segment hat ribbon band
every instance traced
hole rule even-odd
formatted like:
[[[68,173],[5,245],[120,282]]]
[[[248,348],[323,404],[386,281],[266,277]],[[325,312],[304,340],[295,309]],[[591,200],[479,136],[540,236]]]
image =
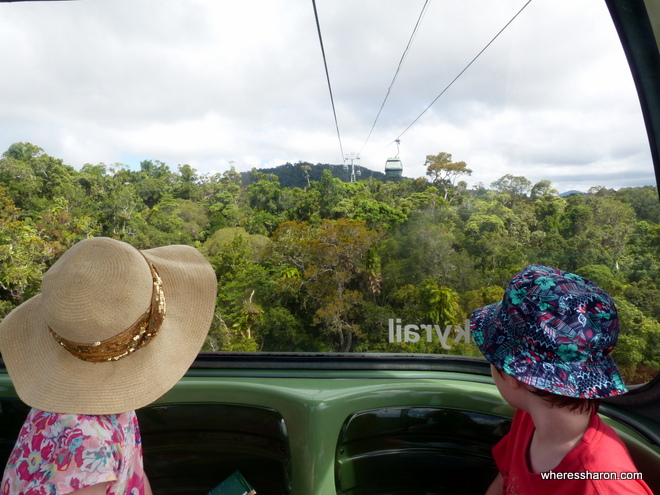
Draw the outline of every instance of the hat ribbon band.
[[[83,344],[68,340],[58,334],[48,326],[48,329],[58,343],[73,356],[84,361],[97,363],[101,362],[116,361],[131,354],[151,341],[158,333],[162,324],[166,310],[166,304],[161,279],[152,263],[147,260],[152,273],[153,283],[151,302],[149,309],[132,325],[125,331],[108,339],[90,344]]]

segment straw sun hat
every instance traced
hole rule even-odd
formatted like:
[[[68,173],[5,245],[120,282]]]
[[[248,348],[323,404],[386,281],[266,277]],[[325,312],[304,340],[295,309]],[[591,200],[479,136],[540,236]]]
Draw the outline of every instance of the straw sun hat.
[[[92,238],[81,241],[65,252],[43,277],[42,292],[14,309],[0,324],[0,352],[19,397],[30,406],[50,412],[84,414],[113,414],[133,410],[148,404],[166,392],[182,377],[194,360],[204,341],[213,316],[217,283],[213,268],[197,250],[189,246],[168,246],[140,251],[126,243],[108,238]]]

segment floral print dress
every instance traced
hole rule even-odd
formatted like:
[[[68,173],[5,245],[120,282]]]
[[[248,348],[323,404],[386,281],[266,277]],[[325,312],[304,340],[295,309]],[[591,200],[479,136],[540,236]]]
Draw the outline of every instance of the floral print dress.
[[[85,415],[50,413],[32,409],[24,423],[5,470],[0,490],[0,495],[56,495],[65,494],[99,483],[110,482],[106,495],[145,495],[141,439],[135,411],[111,415]]]

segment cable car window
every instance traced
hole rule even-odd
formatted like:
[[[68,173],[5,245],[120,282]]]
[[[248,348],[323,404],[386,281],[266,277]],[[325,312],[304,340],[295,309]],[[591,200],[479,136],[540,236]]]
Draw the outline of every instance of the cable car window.
[[[660,202],[640,106],[622,47],[604,1],[499,0],[494,2],[296,1],[289,0],[226,4],[205,0],[92,0],[81,2],[1,2],[0,54],[5,70],[0,86],[0,316],[39,292],[41,275],[63,251],[85,236],[111,236],[143,248],[176,243],[194,245],[211,260],[219,279],[217,313],[205,347],[208,351],[282,353],[411,353],[480,356],[465,321],[473,309],[500,300],[507,281],[527,263],[547,264],[585,276],[612,294],[618,303],[622,329],[616,357],[629,384],[646,382],[657,373],[660,362]]]

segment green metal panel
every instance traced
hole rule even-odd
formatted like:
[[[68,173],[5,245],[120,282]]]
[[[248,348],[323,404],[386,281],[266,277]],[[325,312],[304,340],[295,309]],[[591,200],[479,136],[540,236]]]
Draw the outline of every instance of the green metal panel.
[[[503,403],[495,387],[489,383],[490,379],[482,376],[458,375],[449,373],[366,371],[359,378],[357,372],[337,371],[315,371],[310,379],[305,371],[278,372],[278,377],[272,378],[263,373],[252,372],[252,377],[187,377],[156,403],[201,402],[221,402],[269,407],[279,412],[284,420],[290,441],[292,470],[291,494],[335,494],[335,450],[342,426],[348,417],[357,412],[370,409],[405,405],[445,407],[485,412],[503,417],[511,416],[512,409]]]
[[[250,424],[244,428],[240,426],[241,417],[249,423],[255,416],[247,415],[251,407],[269,412],[263,417],[270,417],[274,424],[281,419],[283,431],[263,441],[264,445],[281,445],[284,450],[278,460],[286,471],[283,476],[290,485],[290,495],[333,495],[337,493],[336,472],[342,459],[339,446],[343,428],[350,417],[375,409],[431,409],[481,415],[498,418],[510,418],[514,411],[501,398],[490,377],[479,374],[439,371],[373,370],[314,370],[296,369],[208,370],[192,370],[169,392],[150,407],[137,412],[143,418],[149,408],[167,408],[173,405],[186,406],[181,422],[218,423],[217,431],[210,433],[222,443],[228,438],[222,424],[233,423],[226,429],[236,432],[238,438],[249,438],[255,431]],[[660,481],[654,473],[660,472],[660,448],[643,434],[660,436],[660,427],[655,423],[608,404],[603,410],[639,426],[642,434],[612,419],[608,419],[631,447],[635,460],[642,466],[645,479],[656,489],[660,489]],[[20,422],[14,406],[13,424],[2,419],[2,424],[11,425],[3,430],[5,444],[11,444]],[[0,372],[0,398],[16,397],[8,377]],[[238,418],[227,419],[228,408],[214,409],[213,404],[236,406]],[[171,470],[186,464],[176,458],[176,448],[172,454]],[[216,454],[228,470],[230,466],[226,462],[232,456]],[[146,463],[149,467],[149,439],[147,435],[145,441]],[[3,415],[12,413],[11,407],[1,403]],[[173,436],[181,435],[174,420],[171,427]],[[254,460],[258,471],[259,463],[269,456],[262,456]],[[235,457],[244,463],[246,458],[242,454]],[[264,473],[275,470],[270,463]],[[225,411],[213,419],[214,411]],[[149,430],[154,426],[145,422],[144,427]],[[255,486],[260,481],[247,479]],[[259,495],[270,495],[267,489]],[[407,457],[410,451],[401,454]]]

